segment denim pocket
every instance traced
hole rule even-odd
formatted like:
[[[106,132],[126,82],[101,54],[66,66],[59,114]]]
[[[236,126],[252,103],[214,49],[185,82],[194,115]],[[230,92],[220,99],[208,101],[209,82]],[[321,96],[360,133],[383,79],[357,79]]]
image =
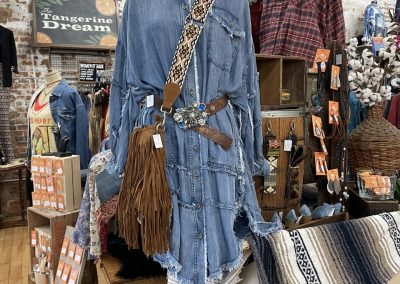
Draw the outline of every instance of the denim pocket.
[[[76,115],[76,113],[72,110],[68,108],[58,108],[58,116],[63,119],[67,120],[71,120],[75,119]]]
[[[231,66],[234,59],[237,55],[240,44],[245,35],[245,34],[236,17],[226,10],[218,8],[214,8],[210,14],[209,21],[206,25],[208,25],[208,60],[214,65],[224,71],[230,71]]]

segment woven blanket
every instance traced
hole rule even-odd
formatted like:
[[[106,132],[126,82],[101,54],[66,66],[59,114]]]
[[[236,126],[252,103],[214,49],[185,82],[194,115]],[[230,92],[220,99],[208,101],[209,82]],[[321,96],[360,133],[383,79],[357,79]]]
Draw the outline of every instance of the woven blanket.
[[[272,234],[265,238],[253,236],[250,242],[258,268],[260,280],[262,284],[293,283],[319,283],[323,284],[336,283],[380,283],[387,283],[400,269],[400,212],[393,212],[340,223],[290,231],[282,231]]]

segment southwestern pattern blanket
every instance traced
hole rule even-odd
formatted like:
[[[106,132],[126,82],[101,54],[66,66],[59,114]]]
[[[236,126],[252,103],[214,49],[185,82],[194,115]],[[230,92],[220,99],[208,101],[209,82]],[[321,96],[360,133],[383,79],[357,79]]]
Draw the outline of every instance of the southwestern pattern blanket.
[[[394,275],[400,271],[400,212],[392,212],[345,222],[310,228],[290,231],[282,231],[272,234],[265,238],[254,236],[251,241],[252,248],[258,268],[261,283],[310,283],[315,284],[320,283],[324,284],[335,283],[387,283]]]

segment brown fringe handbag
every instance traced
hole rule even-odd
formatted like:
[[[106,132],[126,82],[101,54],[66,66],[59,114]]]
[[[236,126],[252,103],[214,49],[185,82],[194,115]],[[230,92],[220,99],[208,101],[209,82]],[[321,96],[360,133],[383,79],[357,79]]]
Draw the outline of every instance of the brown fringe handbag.
[[[173,111],[173,105],[179,95],[193,52],[196,43],[204,27],[205,20],[215,0],[198,0],[193,6],[188,16],[178,44],[163,95],[164,99],[161,108],[165,118],[160,124],[134,130],[130,137],[128,149],[129,153],[126,162],[124,175],[119,195],[117,218],[119,234],[126,242],[129,248],[138,249],[141,241],[143,252],[147,255],[167,252],[170,248],[170,222],[172,205],[171,194],[167,183],[165,169],[166,165],[164,149],[162,143],[166,115],[171,115]],[[220,132],[216,138],[226,139]],[[208,135],[208,130],[203,135]],[[205,128],[196,127],[201,130]]]

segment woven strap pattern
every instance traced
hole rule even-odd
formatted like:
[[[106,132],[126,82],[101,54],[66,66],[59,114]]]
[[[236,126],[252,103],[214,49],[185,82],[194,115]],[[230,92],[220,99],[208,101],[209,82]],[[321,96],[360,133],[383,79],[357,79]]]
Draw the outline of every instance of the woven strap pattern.
[[[214,1],[215,0],[197,0],[193,6],[189,14],[186,18],[186,22],[179,41],[168,76],[167,83],[173,83],[178,84],[181,89],[185,79],[188,69],[189,64],[193,54],[194,48],[197,42],[204,27],[205,21]]]

